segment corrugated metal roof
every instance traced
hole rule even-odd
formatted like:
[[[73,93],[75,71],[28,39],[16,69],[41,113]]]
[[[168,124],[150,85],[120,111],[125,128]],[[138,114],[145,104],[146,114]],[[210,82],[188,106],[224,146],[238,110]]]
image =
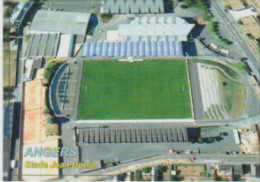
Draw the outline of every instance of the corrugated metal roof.
[[[53,11],[47,11],[41,10],[39,11],[38,11],[32,23],[32,25],[30,29],[30,33],[40,32],[38,33],[48,32],[61,33],[77,35],[85,35],[90,18],[91,14],[89,13],[84,13]]]
[[[26,45],[25,57],[44,56],[56,57],[57,51],[59,44],[60,38],[60,34],[30,34],[29,37],[27,47]]]
[[[163,0],[106,0],[105,3],[104,8],[104,12],[107,13],[164,13],[164,4]]]

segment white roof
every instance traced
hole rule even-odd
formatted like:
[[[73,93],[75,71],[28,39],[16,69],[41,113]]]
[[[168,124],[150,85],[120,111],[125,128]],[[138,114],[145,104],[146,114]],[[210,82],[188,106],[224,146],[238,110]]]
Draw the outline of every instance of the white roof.
[[[254,16],[258,15],[257,11],[253,10],[255,9],[251,7],[252,8],[247,8],[235,11],[233,10],[229,10],[229,11],[234,18],[235,20],[239,20],[241,18],[249,16],[256,15]]]
[[[85,35],[90,18],[91,14],[89,13],[68,12],[58,11],[49,11],[42,10],[38,11],[33,21],[30,29],[30,33],[33,32],[52,32],[68,34],[81,35]]]
[[[25,79],[29,79],[31,74],[33,64],[34,60],[31,58],[27,58],[25,64],[25,66],[26,70],[24,75]]]
[[[57,57],[71,57],[72,53],[72,49],[73,45],[74,36],[69,34],[62,34],[60,37],[60,41]]]
[[[187,23],[184,19],[178,17],[170,16],[169,17],[165,16],[156,16],[152,17],[137,17],[129,24],[125,24],[119,25],[119,40],[122,41],[132,40],[130,41],[152,40],[157,41],[161,40],[165,41],[169,40],[174,41],[187,41],[187,36],[192,29],[195,25],[196,24],[191,24]]]

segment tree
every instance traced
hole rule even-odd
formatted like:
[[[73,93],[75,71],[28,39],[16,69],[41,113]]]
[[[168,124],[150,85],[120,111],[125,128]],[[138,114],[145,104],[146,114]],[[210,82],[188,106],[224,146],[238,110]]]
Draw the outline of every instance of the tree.
[[[250,40],[254,40],[256,38],[251,34],[247,34],[247,35]]]
[[[186,9],[190,7],[186,4],[182,4],[179,6],[183,9]]]
[[[181,179],[179,176],[175,175],[171,175],[170,177],[170,181],[180,181]]]
[[[99,16],[103,19],[101,20],[109,20],[114,16],[110,13],[103,13]]]
[[[209,137],[208,140],[209,143],[211,143],[215,141],[216,140],[212,137]]]
[[[52,124],[54,123],[54,118],[53,117],[50,117],[47,119],[47,123]]]
[[[50,112],[50,111],[47,107],[44,111],[44,114],[49,114]]]
[[[191,138],[190,141],[193,145],[195,143],[195,139],[193,138]]]
[[[232,9],[230,5],[225,5],[225,9],[230,9],[231,10]]]
[[[4,100],[9,100],[13,98],[14,98],[14,94],[13,96],[12,91],[14,88],[13,86],[5,86],[3,89],[3,96]]]
[[[146,174],[150,173],[151,169],[150,167],[144,167],[146,168],[142,168],[142,172]]]
[[[223,136],[223,132],[219,132],[219,136]]]
[[[202,138],[198,138],[198,143],[204,143],[204,139]]]
[[[240,20],[239,20],[236,22],[240,25],[243,25],[243,22]]]

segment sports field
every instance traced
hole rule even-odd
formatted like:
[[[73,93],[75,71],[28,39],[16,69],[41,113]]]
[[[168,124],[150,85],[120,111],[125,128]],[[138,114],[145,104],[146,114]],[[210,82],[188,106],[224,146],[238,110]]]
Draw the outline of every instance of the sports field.
[[[78,112],[78,119],[147,119],[177,119],[192,118],[191,105],[186,63],[182,60],[160,60],[156,61],[151,61],[136,62],[100,61],[93,61],[85,62],[84,64],[81,83]]]

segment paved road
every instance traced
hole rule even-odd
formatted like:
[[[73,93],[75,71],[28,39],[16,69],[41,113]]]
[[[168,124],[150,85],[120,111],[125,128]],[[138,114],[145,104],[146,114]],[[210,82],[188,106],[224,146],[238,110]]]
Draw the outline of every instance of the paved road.
[[[90,172],[82,174],[82,173],[79,175],[84,176],[85,181],[88,177],[89,176],[93,181],[93,177],[108,176],[115,175],[129,171],[134,171],[138,169],[140,169],[146,165],[144,164],[150,165],[152,164],[157,165],[159,164],[164,160],[166,163],[168,159],[175,163],[190,163],[189,158],[194,156],[197,158],[196,159],[193,164],[218,164],[233,165],[250,164],[257,164],[257,155],[224,155],[220,154],[210,155],[178,155],[160,154],[162,155],[158,155],[150,157],[137,160],[132,162],[121,164],[120,165],[108,168]],[[72,177],[70,177],[65,177],[65,179],[68,179]]]
[[[250,50],[248,46],[250,43],[248,39],[240,27],[238,27],[237,23],[234,19],[229,13],[225,13],[225,11],[223,5],[218,1],[212,1],[212,11],[216,18],[217,18],[221,21],[219,22],[226,22],[227,27],[228,27],[233,34],[233,36],[237,38],[237,42],[241,49],[247,56],[249,65],[253,72],[256,76],[259,81],[260,79],[259,68],[258,55],[254,53]]]

